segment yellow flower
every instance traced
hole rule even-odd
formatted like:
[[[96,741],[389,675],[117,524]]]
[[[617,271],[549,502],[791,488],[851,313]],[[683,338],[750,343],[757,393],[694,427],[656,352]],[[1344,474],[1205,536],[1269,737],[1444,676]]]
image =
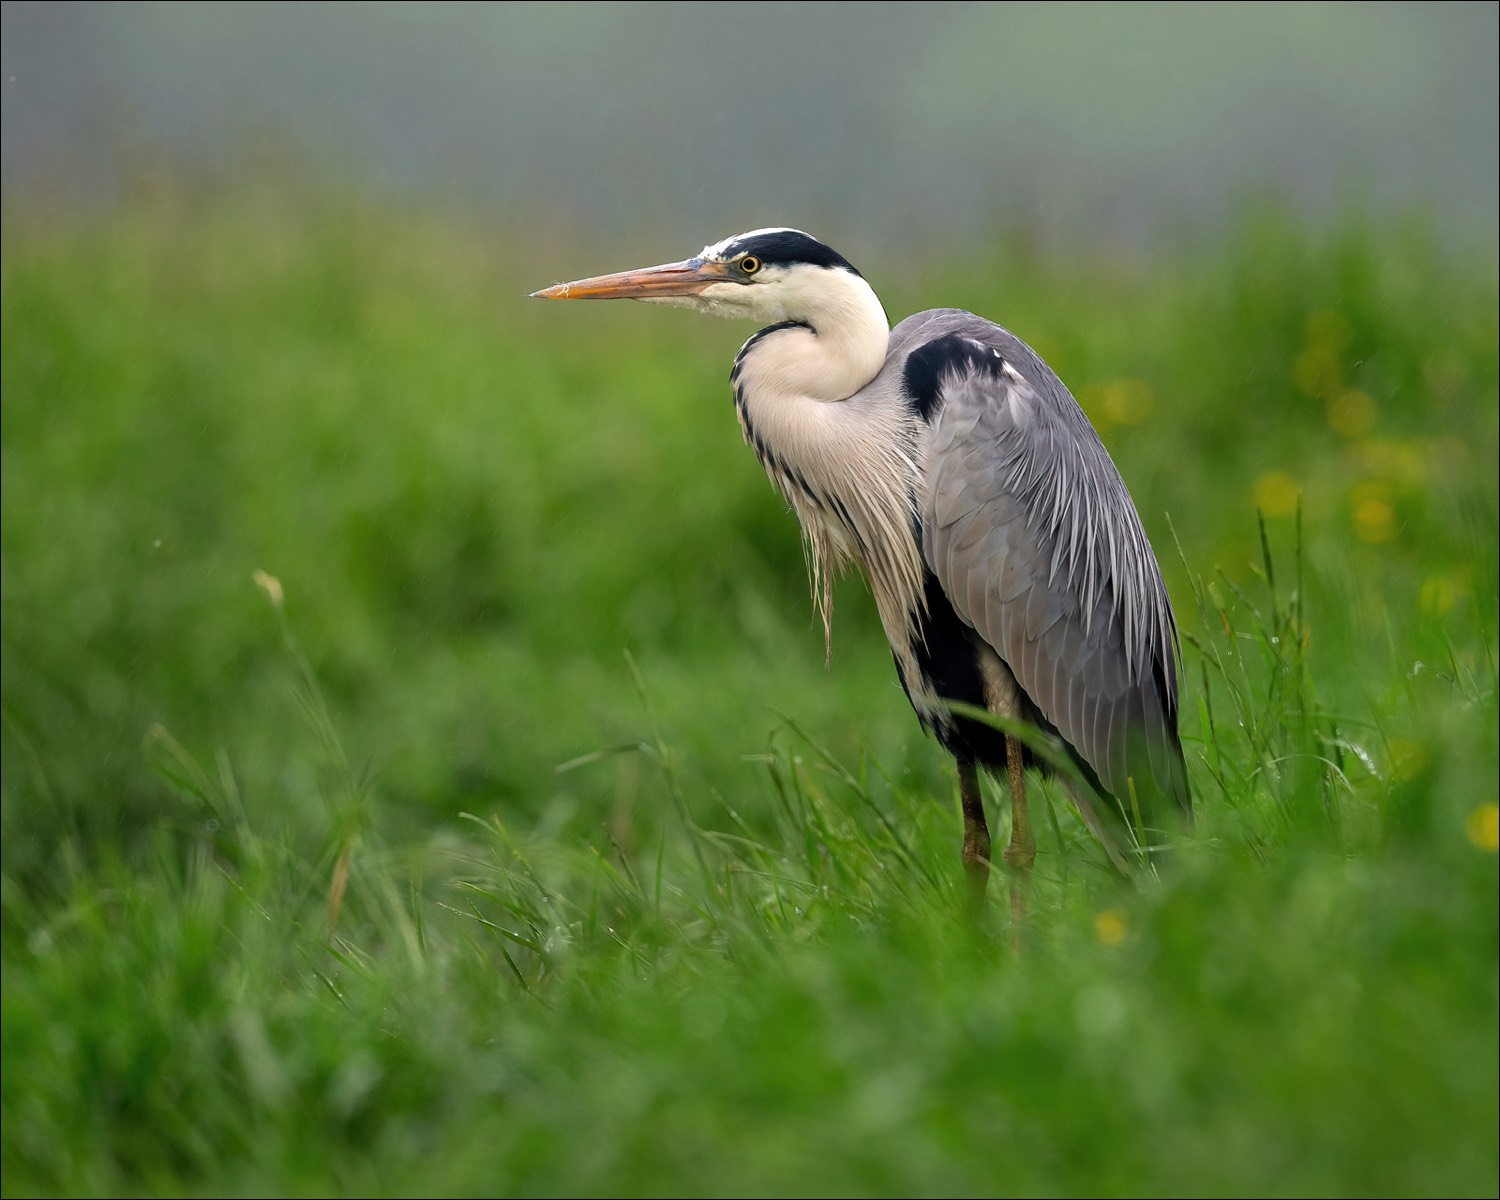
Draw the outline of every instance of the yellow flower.
[[[1480,804],[1469,815],[1465,824],[1465,831],[1469,840],[1476,848],[1493,853],[1500,849],[1500,804],[1492,803]]]
[[[1392,502],[1390,488],[1381,481],[1370,481],[1357,485],[1351,492],[1355,532],[1361,540],[1371,544],[1378,544],[1394,540],[1398,532],[1395,508]]]
[[[1123,942],[1128,931],[1128,927],[1123,913],[1117,909],[1108,909],[1097,914],[1094,920],[1095,932],[1100,941],[1109,946],[1116,946]]]
[[[1254,484],[1254,498],[1257,507],[1268,517],[1281,517],[1293,514],[1297,509],[1300,497],[1300,486],[1292,476],[1282,471],[1271,471],[1261,475]]]

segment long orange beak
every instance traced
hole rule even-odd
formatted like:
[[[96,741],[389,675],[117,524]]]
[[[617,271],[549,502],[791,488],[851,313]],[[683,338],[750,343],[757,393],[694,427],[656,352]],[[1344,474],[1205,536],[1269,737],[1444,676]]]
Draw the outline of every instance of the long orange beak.
[[[726,281],[728,276],[725,264],[692,259],[684,261],[562,283],[531,293],[534,298],[569,299],[649,298],[653,297],[695,295],[713,283]]]

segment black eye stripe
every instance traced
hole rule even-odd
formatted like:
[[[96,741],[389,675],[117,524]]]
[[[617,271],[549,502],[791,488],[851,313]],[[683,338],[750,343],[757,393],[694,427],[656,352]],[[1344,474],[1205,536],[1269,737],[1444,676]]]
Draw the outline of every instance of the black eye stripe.
[[[743,235],[727,240],[721,250],[730,261],[741,261],[747,256],[755,258],[763,269],[768,263],[783,267],[802,265],[844,269],[855,275],[860,274],[847,260],[827,246],[799,231],[787,229]]]

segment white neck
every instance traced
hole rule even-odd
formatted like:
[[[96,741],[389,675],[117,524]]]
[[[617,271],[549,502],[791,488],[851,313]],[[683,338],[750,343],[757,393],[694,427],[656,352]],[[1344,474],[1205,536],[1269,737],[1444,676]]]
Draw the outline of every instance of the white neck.
[[[811,327],[793,337],[782,331],[765,337],[750,350],[759,386],[774,392],[822,401],[839,401],[851,397],[873,379],[884,363],[890,327],[883,306],[865,280],[844,270],[822,269],[803,273],[770,290],[774,304],[753,315],[779,322],[794,321]]]
[[[832,576],[850,558],[862,561],[893,647],[905,645],[907,616],[920,601],[922,582],[921,554],[911,531],[911,496],[916,485],[917,419],[897,390],[868,388],[886,361],[889,333],[884,309],[863,279],[842,270],[819,271],[806,288],[778,287],[783,303],[761,315],[805,324],[762,330],[741,349],[734,372],[736,403],[744,432],[767,472],[799,516],[809,546],[813,588],[828,632],[831,624]]]

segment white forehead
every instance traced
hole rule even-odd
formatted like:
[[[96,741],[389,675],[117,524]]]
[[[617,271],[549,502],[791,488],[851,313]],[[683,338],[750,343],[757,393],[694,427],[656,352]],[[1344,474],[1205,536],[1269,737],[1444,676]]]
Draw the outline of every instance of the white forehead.
[[[786,227],[765,227],[736,234],[726,238],[717,243],[705,247],[699,257],[706,259],[725,259],[730,247],[746,239],[758,237],[765,235],[792,233],[807,237],[811,237],[802,231]]]

